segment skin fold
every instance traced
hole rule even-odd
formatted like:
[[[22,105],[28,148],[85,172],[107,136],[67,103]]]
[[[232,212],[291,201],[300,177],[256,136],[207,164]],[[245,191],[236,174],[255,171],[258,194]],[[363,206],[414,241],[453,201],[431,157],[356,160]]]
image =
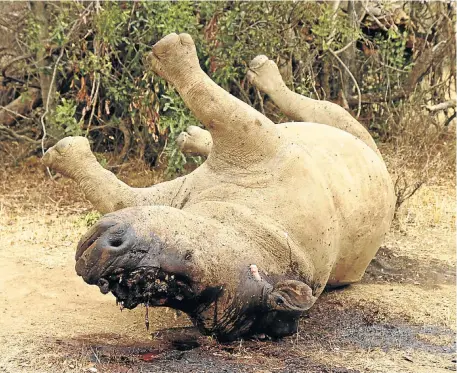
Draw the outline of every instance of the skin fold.
[[[222,340],[230,340],[258,333],[279,337],[295,333],[299,316],[312,306],[326,285],[339,286],[359,281],[369,263],[376,253],[391,223],[395,204],[392,182],[382,159],[373,144],[350,132],[325,124],[298,122],[276,125],[263,115],[219,87],[201,70],[192,38],[187,34],[170,34],[154,45],[148,60],[151,69],[174,86],[186,104],[211,135],[212,145],[206,162],[189,175],[142,189],[131,188],[97,164],[86,139],[76,137],[63,139],[46,153],[43,160],[46,165],[75,180],[96,209],[106,214],[80,241],[76,255],[76,271],[90,284],[98,285],[103,293],[111,291],[128,309],[142,303],[152,306],[167,306],[185,311],[204,334],[211,334]],[[304,104],[300,110],[305,112],[310,108]]]

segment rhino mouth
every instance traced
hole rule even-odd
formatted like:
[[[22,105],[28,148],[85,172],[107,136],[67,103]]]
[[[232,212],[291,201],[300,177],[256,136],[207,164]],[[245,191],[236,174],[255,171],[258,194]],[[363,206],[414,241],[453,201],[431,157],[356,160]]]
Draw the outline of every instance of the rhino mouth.
[[[184,276],[171,275],[159,268],[155,267],[142,267],[132,270],[125,270],[121,268],[116,269],[112,274],[101,277],[98,281],[97,285],[102,293],[106,294],[110,292],[114,295],[121,309],[125,308],[132,309],[136,307],[140,304],[147,306],[162,306],[171,307],[186,312],[190,312],[195,306],[196,297],[193,290],[189,279]]]
[[[198,268],[189,260],[193,257],[187,253],[181,253],[168,249],[161,239],[152,233],[147,236],[138,235],[134,228],[130,224],[114,220],[113,216],[103,219],[91,228],[79,242],[75,257],[77,274],[83,277],[85,282],[92,285],[97,285],[103,294],[112,293],[121,309],[125,308],[132,309],[143,303],[147,307],[170,307],[184,312],[190,315],[196,315],[209,303],[215,300],[203,284],[198,281],[199,275]]]

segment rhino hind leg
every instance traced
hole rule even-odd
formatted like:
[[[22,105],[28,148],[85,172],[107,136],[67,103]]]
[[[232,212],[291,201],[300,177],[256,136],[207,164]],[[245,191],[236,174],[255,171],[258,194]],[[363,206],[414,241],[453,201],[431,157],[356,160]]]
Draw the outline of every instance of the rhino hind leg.
[[[209,161],[214,163],[220,161],[227,163],[245,166],[276,155],[280,140],[275,125],[267,117],[240,100],[236,98],[220,87],[207,76],[200,67],[195,46],[189,34],[169,34],[153,46],[152,51],[148,58],[152,70],[172,84],[173,84],[188,107],[211,134],[213,141],[213,146]]]
[[[248,81],[261,91],[267,94],[272,94],[275,90],[287,88],[285,84],[277,66],[275,62],[269,59],[264,55],[259,55],[252,60],[249,65],[249,69],[247,75]],[[296,117],[291,119],[297,119]]]
[[[290,90],[284,82],[276,63],[263,55],[254,58],[250,63],[247,77],[250,82],[261,91],[269,95],[271,99],[285,115],[295,121],[322,123],[345,131],[355,136],[363,141],[381,157],[376,145],[369,132],[341,106],[325,100],[315,100],[296,93]]]

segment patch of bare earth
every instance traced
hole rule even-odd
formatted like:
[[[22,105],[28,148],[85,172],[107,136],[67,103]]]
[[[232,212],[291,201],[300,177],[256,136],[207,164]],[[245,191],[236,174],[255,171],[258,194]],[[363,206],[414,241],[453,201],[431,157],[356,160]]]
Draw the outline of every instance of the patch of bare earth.
[[[102,295],[96,287],[87,286],[74,272],[74,252],[77,241],[86,229],[84,218],[91,208],[72,182],[62,179],[51,181],[39,164],[32,163],[21,167],[4,166],[0,172],[0,372],[245,372],[400,372],[423,373],[448,372],[455,369],[455,189],[454,183],[426,186],[403,207],[397,227],[393,228],[360,284],[325,293],[301,321],[299,331],[295,336],[279,341],[262,341],[254,340],[223,344],[201,335],[191,328],[185,315],[177,315],[173,310],[159,309],[150,311],[150,331],[144,327],[144,309],[119,311],[112,296]],[[155,175],[137,168],[134,184],[142,186]],[[129,179],[129,174],[121,171],[121,175]]]

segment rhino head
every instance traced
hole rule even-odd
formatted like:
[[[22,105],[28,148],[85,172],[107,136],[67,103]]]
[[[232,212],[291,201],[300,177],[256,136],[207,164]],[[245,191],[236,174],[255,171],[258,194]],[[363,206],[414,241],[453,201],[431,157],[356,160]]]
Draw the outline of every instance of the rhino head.
[[[243,336],[264,333],[276,338],[295,332],[299,316],[314,304],[315,298],[310,287],[302,281],[294,280],[268,275],[259,270],[256,264],[250,264],[243,258],[237,263],[236,257],[232,257],[232,263],[227,264],[232,275],[226,278],[217,274],[227,273],[227,268],[217,268],[224,263],[209,256],[219,254],[204,252],[205,257],[195,257],[195,253],[198,249],[194,245],[175,247],[176,243],[166,240],[163,235],[147,228],[147,219],[151,219],[150,211],[143,208],[129,208],[107,215],[94,225],[79,242],[76,254],[76,271],[89,284],[97,285],[102,293],[112,292],[121,306],[131,310],[139,305],[170,307],[187,313],[195,324],[203,333],[213,335],[222,340],[231,340]]]

